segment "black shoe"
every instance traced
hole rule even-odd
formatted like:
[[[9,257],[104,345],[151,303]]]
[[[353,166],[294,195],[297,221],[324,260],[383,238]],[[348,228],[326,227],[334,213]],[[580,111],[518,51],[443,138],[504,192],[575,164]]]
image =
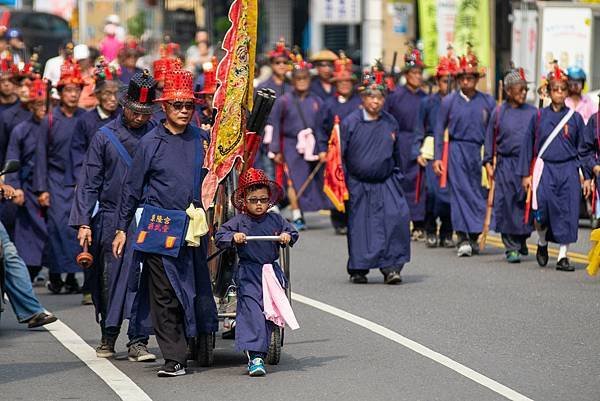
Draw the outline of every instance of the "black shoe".
[[[347,229],[346,227],[336,227],[335,230],[335,234],[338,235],[347,235],[348,230]]]
[[[472,254],[475,255],[479,255],[480,253],[480,249],[479,242],[476,240],[471,243],[472,249]]]
[[[544,267],[547,265],[548,261],[548,245],[544,246],[538,245],[538,247],[536,253],[536,259],[540,267]]]
[[[570,265],[569,259],[566,256],[558,261],[556,266],[556,270],[563,271],[571,272],[575,270],[575,268],[574,267]]]
[[[158,377],[172,377],[179,376],[187,374],[185,368],[181,363],[171,360],[166,360],[164,367],[157,372]]]
[[[427,248],[436,248],[438,244],[437,237],[435,234],[427,234],[426,241],[425,243]]]
[[[350,275],[350,281],[354,284],[364,284],[368,283],[368,279],[367,279],[366,275],[360,274],[355,273]]]
[[[81,289],[76,279],[72,280],[67,280],[64,285],[65,291],[68,294],[77,294],[81,293]]]
[[[402,281],[401,277],[399,272],[397,272],[393,271],[385,275],[384,282],[386,284],[391,284],[389,285],[401,283]]]
[[[35,315],[27,321],[28,325],[28,328],[34,328],[42,326],[51,323],[55,322],[57,319],[54,315],[45,313],[46,312],[42,312]]]
[[[452,235],[449,235],[445,237],[441,237],[439,242],[439,246],[445,248],[455,248],[456,246],[452,238]]]
[[[519,249],[519,253],[524,256],[527,256],[529,254],[529,250],[526,242],[524,242],[521,244],[521,248]]]
[[[55,281],[48,281],[46,284],[47,289],[52,293],[54,294],[58,294],[61,292],[63,285],[64,287],[64,282],[60,281],[61,282]]]

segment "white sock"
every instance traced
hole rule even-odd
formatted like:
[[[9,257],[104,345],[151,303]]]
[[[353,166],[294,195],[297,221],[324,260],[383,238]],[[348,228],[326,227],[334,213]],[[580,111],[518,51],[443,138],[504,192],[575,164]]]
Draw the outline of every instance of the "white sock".
[[[547,246],[548,244],[546,240],[546,235],[547,229],[537,229],[538,239],[538,245],[541,246]]]
[[[561,244],[559,247],[558,257],[557,260],[559,261],[562,259],[567,257],[568,249],[569,245],[567,244]]]
[[[302,218],[302,214],[300,209],[296,209],[292,210],[292,220],[294,220],[294,221]]]

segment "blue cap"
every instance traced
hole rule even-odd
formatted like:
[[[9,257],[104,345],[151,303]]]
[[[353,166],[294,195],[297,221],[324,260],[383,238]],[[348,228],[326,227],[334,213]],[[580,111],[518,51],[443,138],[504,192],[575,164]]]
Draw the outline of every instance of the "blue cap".
[[[22,36],[19,30],[15,29],[11,29],[6,33],[6,37],[9,39],[18,38],[22,38]]]
[[[583,69],[577,66],[572,66],[567,69],[567,74],[569,79],[572,80],[578,80],[585,81],[586,79],[586,75]]]

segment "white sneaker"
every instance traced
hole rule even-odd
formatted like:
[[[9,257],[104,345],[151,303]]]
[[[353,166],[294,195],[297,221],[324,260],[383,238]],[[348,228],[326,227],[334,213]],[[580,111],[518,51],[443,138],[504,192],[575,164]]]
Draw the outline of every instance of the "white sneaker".
[[[468,257],[472,256],[472,246],[468,243],[464,243],[458,247],[457,256],[460,257]]]

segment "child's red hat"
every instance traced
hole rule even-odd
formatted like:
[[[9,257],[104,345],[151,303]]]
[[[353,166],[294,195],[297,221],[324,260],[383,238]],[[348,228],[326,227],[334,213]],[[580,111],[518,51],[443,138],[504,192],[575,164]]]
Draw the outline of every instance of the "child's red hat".
[[[275,205],[281,198],[283,191],[280,185],[269,179],[263,170],[251,168],[240,176],[238,187],[232,195],[232,202],[234,206],[237,209],[241,211],[245,210],[245,200],[246,190],[250,187],[256,185],[264,185],[268,187],[270,196],[269,207]]]

